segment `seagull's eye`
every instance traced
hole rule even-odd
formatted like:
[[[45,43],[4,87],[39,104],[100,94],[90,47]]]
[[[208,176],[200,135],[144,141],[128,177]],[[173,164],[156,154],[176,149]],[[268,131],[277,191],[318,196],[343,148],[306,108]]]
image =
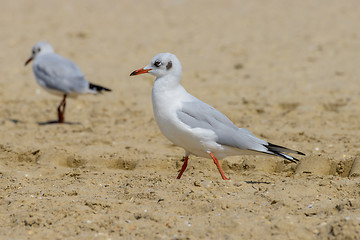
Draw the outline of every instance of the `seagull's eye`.
[[[41,51],[41,48],[37,48],[32,50],[32,54],[35,54]]]
[[[162,63],[161,62],[160,60],[156,60],[154,63],[155,68],[156,67],[160,67]]]

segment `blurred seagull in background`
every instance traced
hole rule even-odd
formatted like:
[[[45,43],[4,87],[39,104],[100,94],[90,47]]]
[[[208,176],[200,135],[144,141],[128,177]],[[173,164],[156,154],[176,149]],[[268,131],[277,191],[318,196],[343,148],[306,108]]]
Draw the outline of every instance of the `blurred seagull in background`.
[[[130,76],[148,73],[156,77],[152,91],[152,99],[154,115],[157,123],[163,134],[173,143],[185,149],[184,163],[177,178],[180,179],[188,164],[188,158],[191,154],[212,159],[216,165],[221,175],[222,179],[228,180],[219,164],[218,160],[229,156],[245,154],[268,154],[281,157],[295,163],[299,160],[287,154],[290,153],[305,155],[304,153],[269,143],[256,137],[249,131],[243,128],[239,128],[235,125],[223,114],[211,106],[201,101],[190,94],[181,86],[180,81],[182,73],[181,63],[176,56],[170,53],[160,53],[151,60],[150,64],[140,69],[133,71]]]
[[[90,83],[85,78],[79,67],[74,62],[55,53],[52,47],[49,43],[41,41],[35,44],[32,49],[31,57],[25,62],[25,67],[30,61],[34,60],[33,65],[33,70],[37,83],[51,93],[58,95],[62,95],[63,99],[58,107],[58,123],[64,123],[64,115],[66,103],[66,96],[75,97],[79,94],[91,93],[96,94],[103,91],[111,91],[110,89]]]

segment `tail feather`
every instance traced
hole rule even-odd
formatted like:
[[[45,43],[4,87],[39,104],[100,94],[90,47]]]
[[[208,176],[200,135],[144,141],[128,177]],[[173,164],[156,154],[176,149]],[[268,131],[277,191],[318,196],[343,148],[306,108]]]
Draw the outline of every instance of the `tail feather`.
[[[89,87],[92,91],[93,90],[97,92],[106,91],[111,91],[111,89],[106,88],[99,85],[94,84],[90,83],[89,82]]]
[[[297,159],[297,158],[290,156],[284,153],[293,153],[301,155],[305,155],[304,153],[294,150],[290,149],[277,145],[269,143],[267,144],[269,145],[263,145],[268,149],[269,153],[270,154],[275,155],[286,159],[290,161],[295,163],[300,160]]]

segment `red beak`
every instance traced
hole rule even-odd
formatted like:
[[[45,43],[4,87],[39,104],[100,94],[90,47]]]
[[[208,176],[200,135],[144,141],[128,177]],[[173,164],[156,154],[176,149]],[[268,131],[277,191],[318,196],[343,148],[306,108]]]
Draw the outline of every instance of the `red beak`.
[[[152,69],[145,69],[141,68],[141,69],[136,70],[131,73],[130,76],[137,75],[147,73]]]
[[[32,58],[34,57],[31,57],[25,62],[25,66],[34,59]]]

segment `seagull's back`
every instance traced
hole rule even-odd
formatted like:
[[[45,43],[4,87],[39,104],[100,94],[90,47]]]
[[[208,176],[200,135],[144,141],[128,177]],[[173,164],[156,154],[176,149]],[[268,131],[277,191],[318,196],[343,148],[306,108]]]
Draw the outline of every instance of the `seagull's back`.
[[[41,55],[37,56],[34,61],[33,68],[36,79],[39,84],[46,89],[58,91],[62,93],[68,94],[75,93],[84,93],[89,91],[89,82],[85,78],[79,67],[72,61],[59,55],[55,53],[48,53]]]

